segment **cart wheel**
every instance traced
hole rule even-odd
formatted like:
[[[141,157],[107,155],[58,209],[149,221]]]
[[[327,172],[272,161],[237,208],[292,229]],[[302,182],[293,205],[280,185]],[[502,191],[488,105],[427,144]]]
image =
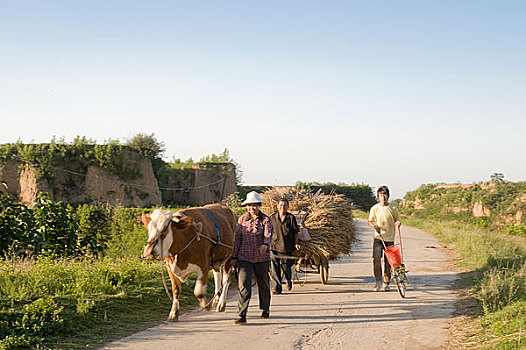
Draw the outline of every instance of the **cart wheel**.
[[[320,279],[322,284],[327,284],[329,276],[329,266],[328,262],[322,262],[319,266]]]

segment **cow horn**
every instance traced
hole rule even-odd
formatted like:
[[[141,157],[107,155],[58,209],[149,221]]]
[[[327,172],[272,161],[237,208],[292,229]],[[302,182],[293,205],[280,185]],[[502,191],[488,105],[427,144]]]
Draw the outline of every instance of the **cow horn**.
[[[176,224],[177,223],[181,220],[180,219],[186,216],[184,213],[177,212],[172,218],[172,222],[173,220]]]

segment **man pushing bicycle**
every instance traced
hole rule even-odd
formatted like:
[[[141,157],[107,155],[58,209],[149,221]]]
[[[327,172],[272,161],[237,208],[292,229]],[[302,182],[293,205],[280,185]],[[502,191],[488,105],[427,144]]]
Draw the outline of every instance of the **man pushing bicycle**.
[[[387,186],[380,186],[377,191],[379,203],[375,204],[370,210],[368,222],[369,226],[374,229],[373,252],[373,269],[376,282],[375,286],[373,290],[378,292],[382,286],[382,273],[381,258],[384,257],[383,286],[383,290],[388,292],[391,275],[391,267],[384,253],[384,249],[394,245],[396,230],[401,226],[400,215],[397,208],[388,202],[389,196],[389,190]]]

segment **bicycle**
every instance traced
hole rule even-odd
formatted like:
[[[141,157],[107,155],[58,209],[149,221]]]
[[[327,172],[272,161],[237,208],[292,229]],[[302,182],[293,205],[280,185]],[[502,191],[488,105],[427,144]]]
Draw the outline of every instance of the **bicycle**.
[[[406,297],[406,291],[408,283],[407,273],[408,271],[405,266],[403,262],[402,242],[400,228],[398,227],[399,240],[399,244],[396,244],[387,248],[383,239],[382,235],[380,234],[381,241],[384,246],[384,250],[385,256],[391,266],[392,276],[394,282],[401,297],[404,298]]]

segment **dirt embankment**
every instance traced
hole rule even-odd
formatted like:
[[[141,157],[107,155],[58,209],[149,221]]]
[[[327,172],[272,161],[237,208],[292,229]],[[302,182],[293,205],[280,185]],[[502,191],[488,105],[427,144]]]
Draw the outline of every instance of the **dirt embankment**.
[[[169,175],[163,176],[164,184],[160,186],[153,170],[151,160],[132,152],[125,152],[125,161],[137,175],[128,180],[111,173],[96,165],[88,165],[84,170],[80,170],[76,160],[64,161],[52,168],[51,176],[45,177],[41,176],[34,165],[15,160],[8,160],[0,161],[0,179],[7,182],[9,187],[7,191],[23,202],[32,204],[39,192],[48,192],[53,200],[69,203],[102,202],[118,205],[140,207],[178,203],[183,203],[187,205],[202,205],[221,201],[229,195],[237,191],[236,174],[236,167],[230,163],[197,163],[191,168],[174,171]]]
[[[150,160],[135,154],[129,153],[125,156],[134,164],[139,175],[134,180],[124,180],[95,165],[89,165],[85,172],[79,172],[74,159],[71,163],[65,162],[54,167],[51,181],[44,177],[39,176],[34,166],[29,164],[14,160],[7,160],[0,163],[0,178],[8,183],[9,187],[7,191],[23,202],[32,204],[39,192],[48,192],[53,200],[71,203],[79,203],[95,201],[109,203],[114,205],[137,206],[162,205],[161,193]]]

